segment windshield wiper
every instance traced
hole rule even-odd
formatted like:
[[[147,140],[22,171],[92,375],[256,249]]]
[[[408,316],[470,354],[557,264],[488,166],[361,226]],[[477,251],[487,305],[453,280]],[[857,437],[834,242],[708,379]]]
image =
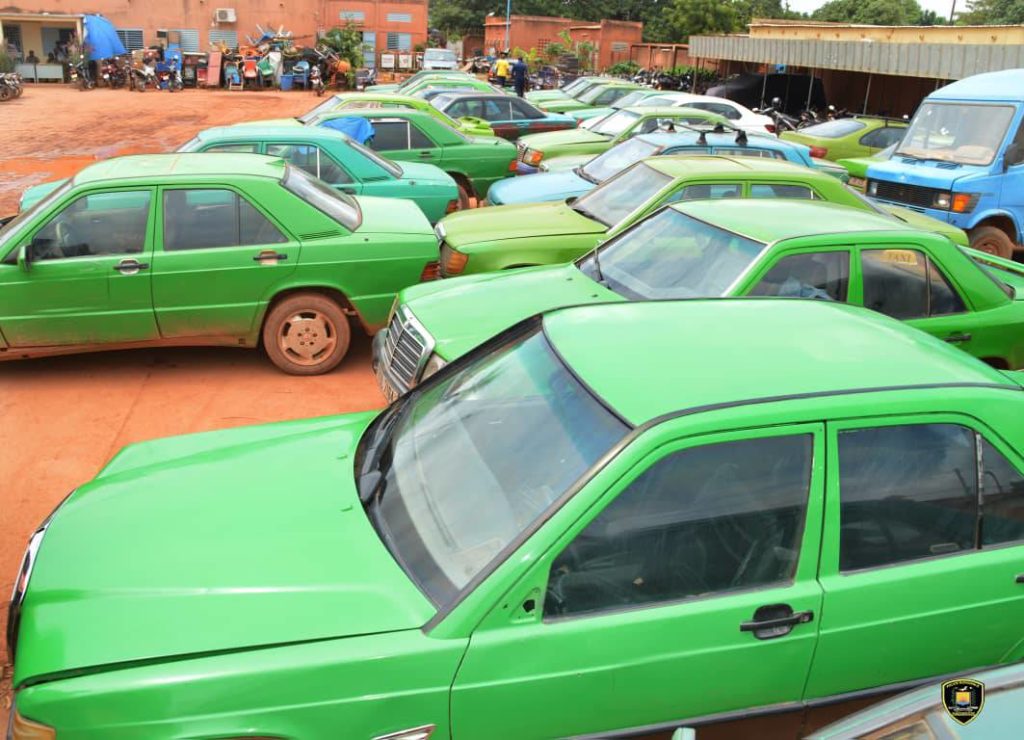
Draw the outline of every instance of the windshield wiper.
[[[369,503],[377,491],[391,463],[390,458],[386,465],[382,464],[384,459],[384,454],[391,440],[391,432],[408,406],[409,398],[412,394],[408,394],[388,407],[376,421],[364,451],[364,455],[357,482],[357,487],[360,500],[365,504]]]
[[[588,174],[585,170],[583,166],[578,166],[573,169],[573,173],[582,178],[594,184],[600,184],[600,181]]]
[[[924,156],[915,155],[907,152],[895,151],[894,156],[908,157],[917,161],[929,161],[940,162],[950,164],[961,164],[954,160],[945,158]]]

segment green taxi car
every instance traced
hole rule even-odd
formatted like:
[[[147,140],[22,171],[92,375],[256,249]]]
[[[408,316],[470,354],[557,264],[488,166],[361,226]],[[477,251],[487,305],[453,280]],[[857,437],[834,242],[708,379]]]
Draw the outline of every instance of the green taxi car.
[[[779,138],[803,144],[811,148],[811,156],[834,161],[847,158],[869,156],[902,140],[908,126],[908,121],[864,116],[848,118],[840,118],[819,123],[794,131],[788,131],[781,134]]]
[[[641,88],[637,84],[619,80],[594,86],[575,97],[564,100],[560,99],[541,101],[537,105],[548,112],[557,113],[569,113],[576,110],[607,107],[626,95]]]
[[[418,205],[403,199],[348,196],[282,160],[253,154],[169,154],[114,158],[91,165],[55,189],[0,230],[0,360],[142,346],[215,345],[263,349],[277,367],[295,375],[326,373],[343,359],[349,347],[353,322],[371,334],[384,323],[396,291],[436,272],[437,243]]]
[[[68,497],[33,535],[10,603],[16,737],[98,740],[162,737],[416,740],[633,736],[730,715],[803,709],[855,692],[865,695],[946,673],[1022,659],[1019,575],[1024,554],[1024,379],[997,371],[910,327],[859,308],[806,301],[721,300],[584,305],[525,320],[435,376],[386,410],[220,431],[134,444]],[[698,691],[680,677],[700,677]]]
[[[809,200],[735,199],[678,203],[662,209],[572,263],[461,277],[406,288],[399,293],[388,327],[374,338],[373,363],[386,396],[395,397],[489,337],[528,317],[548,309],[580,303],[744,296],[810,298],[859,305],[898,318],[1000,368],[1024,369],[1024,267],[954,245],[944,236],[911,227],[886,214]],[[723,336],[740,356],[751,357],[746,348]]]
[[[619,81],[612,77],[590,76],[583,76],[576,79],[562,87],[555,89],[544,89],[526,92],[525,98],[532,103],[540,107],[545,101],[564,100],[572,100],[594,87]]]
[[[404,162],[400,165],[384,158],[340,132],[320,127],[264,126],[237,125],[207,129],[179,148],[179,152],[255,153],[279,157],[339,190],[354,195],[407,198],[417,204],[431,223],[435,223],[446,214],[458,209],[460,203],[458,186],[451,177],[435,165],[417,162]]]
[[[621,142],[640,134],[662,131],[672,132],[692,124],[711,125],[728,125],[728,120],[717,114],[704,110],[681,107],[649,107],[640,106],[622,109],[606,117],[589,129],[580,128],[526,135],[517,140],[517,173],[522,174],[534,174],[543,162],[565,156],[593,156],[604,152]]]
[[[467,208],[471,197],[483,200],[491,184],[515,173],[517,152],[515,145],[505,139],[491,135],[486,137],[468,136],[442,123],[430,114],[416,110],[362,108],[325,114],[317,118],[314,125],[327,128],[346,126],[342,119],[358,117],[370,122],[374,137],[366,144],[379,154],[398,162],[422,162],[436,165],[449,174],[459,186],[461,207]]]
[[[585,121],[606,116],[618,110],[640,104],[644,99],[666,95],[665,91],[649,88],[638,88],[630,91],[625,95],[606,106],[583,108],[570,111],[569,115],[579,121]]]
[[[882,208],[826,173],[780,160],[738,156],[700,156],[670,155],[647,157],[619,172],[580,197],[556,201],[490,207],[463,211],[447,216],[434,227],[441,245],[441,275],[446,277],[537,265],[563,263],[584,254],[601,241],[629,227],[669,202],[709,199],[797,199],[822,200],[868,212],[879,213],[900,224],[906,223],[944,235],[962,245],[968,244],[966,233],[953,226],[905,208]]]
[[[374,87],[369,91],[356,93],[339,93],[325,100],[305,114],[294,119],[282,119],[282,122],[292,123],[296,122],[306,125],[312,124],[322,115],[349,109],[368,108],[393,108],[418,110],[432,115],[444,124],[469,136],[494,136],[490,123],[481,118],[465,117],[455,120],[422,98],[402,94],[376,92]]]
[[[468,73],[458,70],[421,70],[399,83],[373,85],[364,89],[367,94],[394,93],[404,94],[406,90],[417,85],[421,81],[425,79],[477,79]]]

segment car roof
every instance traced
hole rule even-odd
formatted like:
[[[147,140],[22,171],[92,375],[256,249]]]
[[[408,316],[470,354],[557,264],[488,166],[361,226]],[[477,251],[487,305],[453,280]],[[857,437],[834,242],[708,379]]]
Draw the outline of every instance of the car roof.
[[[572,307],[549,312],[543,316],[544,331],[560,356],[585,385],[628,422],[638,425],[669,415],[789,397],[947,384],[996,385],[1020,392],[1021,388],[1004,375],[962,351],[898,321],[869,310],[838,303],[800,299],[739,299],[619,302]],[[743,365],[745,358],[757,358],[756,371]]]
[[[813,182],[827,178],[829,182],[836,180],[831,175],[800,165],[772,158],[741,156],[709,155],[665,155],[645,158],[643,161],[653,168],[674,178],[690,176],[719,175],[782,177],[798,177],[802,180]]]
[[[928,239],[931,235],[887,214],[816,200],[773,198],[763,199],[747,198],[690,201],[674,203],[670,207],[707,223],[766,244],[786,239],[841,233],[856,232],[876,232],[911,233]]]
[[[409,95],[398,93],[393,93],[383,92],[377,93],[373,92],[372,88],[366,92],[356,93],[345,93],[337,94],[333,97],[340,102],[345,102],[353,100],[390,101],[408,103],[414,101],[417,103],[422,103],[422,99]]]
[[[784,151],[809,151],[808,147],[800,143],[783,140],[773,136],[746,133],[746,145],[737,143],[738,131],[727,131],[723,133],[715,133],[710,130],[702,131],[695,131],[684,129],[683,131],[669,132],[654,132],[640,135],[634,138],[657,146],[666,147],[698,145],[698,141],[703,133],[708,146],[735,146]]]
[[[681,106],[629,106],[621,109],[619,109],[638,114],[644,117],[661,116],[667,116],[678,117],[694,113],[709,116],[720,117],[720,115],[711,111]]]
[[[79,172],[74,179],[75,185],[120,178],[156,178],[173,179],[201,175],[223,175],[229,177],[245,176],[266,177],[280,180],[285,173],[284,162],[280,158],[248,153],[170,153],[166,154],[134,155],[110,158],[88,166]]]
[[[1024,69],[1009,69],[979,74],[956,81],[939,89],[928,95],[926,99],[947,99],[1016,101],[1024,101],[1024,80]]]
[[[271,125],[240,125],[213,127],[202,131],[197,137],[202,141],[207,141],[215,139],[243,139],[248,140],[281,138],[329,141],[333,140],[352,141],[349,136],[338,130],[319,126]]]

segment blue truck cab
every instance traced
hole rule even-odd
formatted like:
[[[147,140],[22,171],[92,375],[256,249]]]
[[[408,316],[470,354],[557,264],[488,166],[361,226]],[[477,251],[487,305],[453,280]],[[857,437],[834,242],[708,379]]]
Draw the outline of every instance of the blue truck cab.
[[[1024,230],[1024,68],[976,75],[947,85],[927,96],[917,111],[905,135],[888,159],[872,165],[867,170],[866,194],[880,201],[903,206],[967,230],[973,248],[1010,259],[1020,249]]]

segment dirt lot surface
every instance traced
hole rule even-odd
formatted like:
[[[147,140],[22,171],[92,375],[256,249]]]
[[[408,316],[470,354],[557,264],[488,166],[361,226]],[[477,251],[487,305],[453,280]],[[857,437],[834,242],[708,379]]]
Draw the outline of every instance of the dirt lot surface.
[[[384,405],[369,368],[369,340],[355,335],[350,353],[338,370],[322,377],[300,378],[280,374],[258,351],[225,349],[189,349],[141,350],[0,363],[0,469],[5,473],[0,498],[0,636],[5,635],[7,601],[27,538],[60,500],[78,484],[89,479],[124,445],[157,437],[257,423],[378,408]],[[0,146],[0,215],[16,211],[19,194],[27,187],[56,178],[69,176],[95,160],[120,154],[171,151],[203,128],[253,119],[298,115],[319,102],[311,93],[185,91],[178,93],[99,90],[84,93],[62,86],[29,86],[21,99],[0,104],[3,142]],[[6,727],[10,685],[6,675],[0,686],[0,728]],[[6,663],[5,641],[0,638],[0,666]]]

